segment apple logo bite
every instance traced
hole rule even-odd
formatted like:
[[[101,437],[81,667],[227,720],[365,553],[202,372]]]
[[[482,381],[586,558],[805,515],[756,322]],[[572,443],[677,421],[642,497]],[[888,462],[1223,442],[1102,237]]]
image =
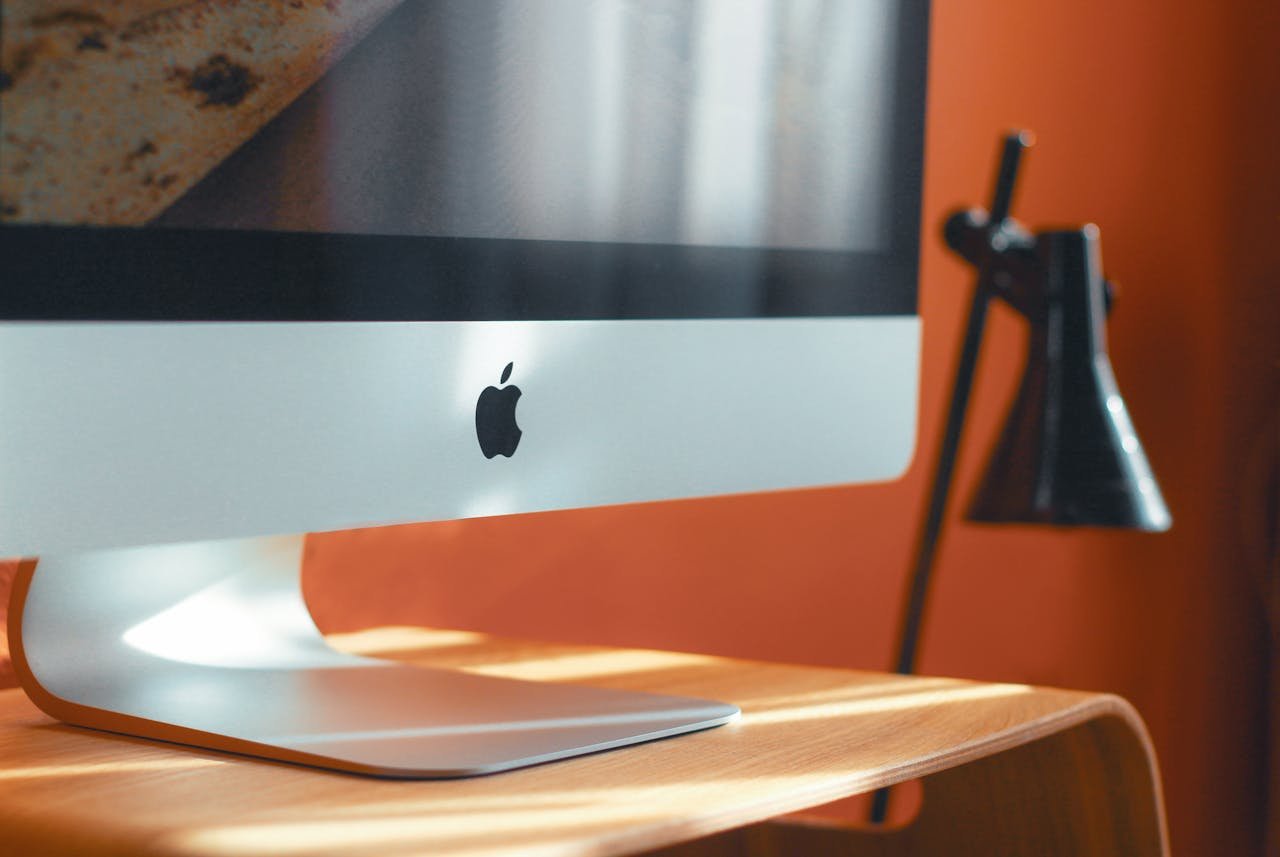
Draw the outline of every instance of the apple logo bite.
[[[515,385],[501,387],[489,386],[482,391],[477,402],[475,419],[477,436],[482,453],[488,460],[498,455],[511,457],[519,444],[523,432],[516,423],[515,412],[522,391]],[[513,363],[508,363],[501,376],[499,384],[506,384],[513,370]]]

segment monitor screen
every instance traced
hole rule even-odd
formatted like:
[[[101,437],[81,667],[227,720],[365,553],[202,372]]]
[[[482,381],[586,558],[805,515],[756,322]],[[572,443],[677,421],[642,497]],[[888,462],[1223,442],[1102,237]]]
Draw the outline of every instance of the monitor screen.
[[[263,4],[242,4],[185,21],[179,9],[160,27],[143,2],[115,4],[85,16],[40,14],[41,3],[6,3],[0,179],[0,217],[6,226],[62,226],[5,230],[3,252],[17,286],[3,310],[9,318],[397,319],[684,318],[914,313],[923,105],[924,3],[893,0],[531,3],[508,0],[287,4],[265,22]],[[162,235],[66,227],[163,227]]]

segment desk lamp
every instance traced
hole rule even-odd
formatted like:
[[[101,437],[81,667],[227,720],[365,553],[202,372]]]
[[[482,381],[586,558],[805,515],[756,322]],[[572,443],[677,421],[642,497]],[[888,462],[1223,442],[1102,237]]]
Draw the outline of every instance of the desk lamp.
[[[948,246],[977,269],[977,276],[942,438],[932,474],[930,497],[922,522],[900,628],[896,668],[902,674],[914,672],[926,596],[941,531],[988,308],[993,298],[1005,301],[1030,324],[1027,362],[1015,401],[966,517],[980,522],[1112,527],[1150,531],[1167,531],[1172,520],[1117,388],[1106,349],[1105,324],[1114,291],[1102,274],[1099,230],[1094,225],[1030,233],[1009,215],[1020,160],[1033,138],[1021,130],[1006,135],[989,212],[973,209],[952,213],[945,222],[944,237]],[[880,791],[873,800],[872,821],[884,821],[888,793]]]

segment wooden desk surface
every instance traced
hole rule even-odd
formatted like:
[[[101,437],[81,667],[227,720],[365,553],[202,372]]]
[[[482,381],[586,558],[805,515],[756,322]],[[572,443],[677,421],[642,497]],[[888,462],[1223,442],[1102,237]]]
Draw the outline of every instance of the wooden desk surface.
[[[1116,791],[1119,777],[1156,782],[1145,733],[1128,703],[1113,696],[1028,687],[786,666],[684,654],[511,642],[466,632],[384,629],[332,638],[343,649],[512,677],[577,682],[719,699],[737,703],[745,713],[738,723],[680,737],[479,779],[444,781],[382,781],[156,743],[61,725],[40,714],[18,690],[0,692],[0,854],[286,854],[613,855],[658,848],[947,769],[1096,722],[1125,735],[1122,765],[1101,754],[1092,788]],[[1154,797],[1138,795],[1141,816],[1122,836],[1143,843],[1142,853],[1164,852],[1158,786]],[[1075,759],[1080,751],[1065,746],[1055,757]]]

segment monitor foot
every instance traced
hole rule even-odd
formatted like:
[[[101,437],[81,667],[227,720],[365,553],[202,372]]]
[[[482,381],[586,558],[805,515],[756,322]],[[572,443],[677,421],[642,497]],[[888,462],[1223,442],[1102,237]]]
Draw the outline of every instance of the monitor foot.
[[[403,778],[457,777],[487,774],[721,725],[737,716],[737,707],[705,700],[485,676],[457,670],[423,668],[341,653],[331,648],[313,624],[300,592],[301,535],[117,549],[23,561],[14,590],[9,618],[10,648],[23,689],[44,712],[70,724],[354,773]]]

